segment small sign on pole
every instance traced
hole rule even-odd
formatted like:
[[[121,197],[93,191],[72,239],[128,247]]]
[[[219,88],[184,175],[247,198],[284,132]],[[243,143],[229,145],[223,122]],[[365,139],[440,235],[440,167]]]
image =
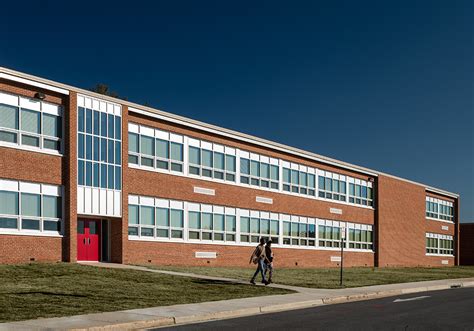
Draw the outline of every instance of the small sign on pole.
[[[341,288],[343,284],[343,259],[344,245],[344,241],[346,237],[346,228],[347,227],[343,226],[340,228],[341,232],[341,254],[340,273],[340,284]]]

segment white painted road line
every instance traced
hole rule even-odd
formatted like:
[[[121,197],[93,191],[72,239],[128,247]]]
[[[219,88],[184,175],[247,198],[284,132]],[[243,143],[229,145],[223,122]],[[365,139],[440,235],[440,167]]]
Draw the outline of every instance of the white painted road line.
[[[418,297],[403,299],[397,299],[392,302],[402,302],[411,301],[420,300],[431,297],[429,296],[422,296]]]

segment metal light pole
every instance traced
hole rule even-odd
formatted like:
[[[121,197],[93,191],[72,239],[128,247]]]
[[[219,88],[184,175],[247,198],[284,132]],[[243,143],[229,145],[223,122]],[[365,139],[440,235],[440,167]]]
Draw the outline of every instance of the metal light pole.
[[[346,229],[345,227],[341,227],[341,254],[340,273],[340,285],[342,288],[343,284],[343,264],[344,254],[343,256],[344,248],[344,241],[346,234]]]

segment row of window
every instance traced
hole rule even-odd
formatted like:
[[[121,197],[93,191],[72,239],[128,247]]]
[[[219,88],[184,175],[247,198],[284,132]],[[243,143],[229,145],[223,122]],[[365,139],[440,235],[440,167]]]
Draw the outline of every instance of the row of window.
[[[121,190],[121,166],[115,166],[102,163],[79,160],[78,163],[78,185],[85,186],[101,188],[106,188],[110,189]]]
[[[135,133],[129,133],[129,153],[128,160],[129,164],[134,164],[147,167],[182,173],[183,171],[183,144]]]
[[[372,227],[368,225],[330,221],[318,220],[310,218],[216,206],[135,196],[129,196],[129,231],[129,236],[143,239],[174,240],[181,240],[195,242],[209,242],[241,244],[257,243],[261,237],[271,239],[276,245],[286,245],[302,247],[338,248],[341,244],[341,231],[347,231],[348,242],[344,242],[345,247],[352,249],[373,250]]]
[[[24,192],[20,192],[18,188],[18,182],[0,180],[1,184],[0,195],[0,232],[18,231],[25,232],[61,233],[62,204],[60,196],[48,195],[52,193],[41,193],[40,190],[40,184],[32,184],[38,188],[38,193]],[[19,184],[22,185],[31,185],[29,184]]]
[[[0,93],[0,141],[13,144],[38,148],[48,150],[61,151],[62,126],[59,106],[50,104],[37,100],[25,98],[3,93]]]
[[[183,136],[144,126],[130,123],[129,128],[129,142],[128,163],[149,169],[164,171],[220,181],[223,181],[264,188],[319,198],[335,200],[348,203],[373,207],[373,194],[372,183],[350,177],[319,170],[296,164],[239,150],[229,147],[189,138],[185,149]]]
[[[449,221],[453,222],[454,216],[454,206],[452,202],[439,199],[430,197],[426,197],[426,217]]]
[[[450,255],[454,255],[454,241],[452,236],[443,235],[430,233],[426,233],[426,252],[427,254]]]

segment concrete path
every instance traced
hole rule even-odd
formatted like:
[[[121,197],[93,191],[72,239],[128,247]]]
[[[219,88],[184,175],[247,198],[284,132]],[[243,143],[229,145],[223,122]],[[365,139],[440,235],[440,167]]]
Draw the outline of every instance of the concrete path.
[[[448,289],[454,287],[474,287],[474,277],[466,279],[443,280],[409,283],[384,285],[342,289],[313,289],[273,284],[269,286],[295,290],[294,294],[266,296],[200,303],[158,307],[64,317],[32,320],[0,324],[0,330],[115,330],[147,328],[221,319],[246,316],[279,311],[306,308],[323,305],[363,300],[421,292]],[[149,269],[145,267],[98,263],[91,264],[99,267],[131,269],[204,279],[235,282],[236,283],[248,283],[238,280],[168,271]]]

